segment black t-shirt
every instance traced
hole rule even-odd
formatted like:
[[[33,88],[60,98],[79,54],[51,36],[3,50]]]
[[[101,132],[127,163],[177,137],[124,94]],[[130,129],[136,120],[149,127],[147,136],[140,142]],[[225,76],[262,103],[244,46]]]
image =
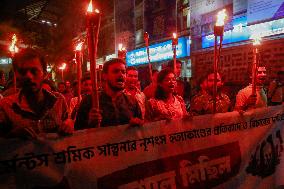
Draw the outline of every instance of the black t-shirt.
[[[114,102],[113,102],[111,97],[107,95],[103,90],[99,95],[99,104],[102,116],[102,121],[100,127],[114,126],[119,125],[128,124],[132,117],[142,118],[142,114],[138,104],[137,100],[123,92],[118,96],[116,98]],[[89,117],[89,113],[91,109],[92,104],[92,100],[91,95],[87,95],[82,101],[78,110],[75,125],[75,130],[77,130],[96,127],[97,126],[88,123]]]

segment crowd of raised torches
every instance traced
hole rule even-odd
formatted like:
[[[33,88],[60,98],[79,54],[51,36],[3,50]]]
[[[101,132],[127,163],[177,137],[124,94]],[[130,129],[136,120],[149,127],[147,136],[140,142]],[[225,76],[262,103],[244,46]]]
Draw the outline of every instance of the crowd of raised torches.
[[[89,54],[90,66],[90,72],[92,84],[92,97],[93,107],[99,109],[98,92],[97,72],[96,65],[96,58],[97,52],[98,36],[100,27],[101,15],[100,11],[97,9],[93,9],[93,4],[92,0],[89,3],[86,14],[86,18],[87,24],[86,28],[87,32],[87,45]],[[227,17],[225,8],[217,13],[217,18],[216,23],[214,26],[214,34],[215,38],[214,51],[214,62],[213,66],[214,74],[214,79],[213,100],[214,98],[213,108],[214,114],[216,111],[217,81],[218,65],[220,61],[222,44],[224,32],[225,19]],[[253,39],[253,53],[252,76],[252,85],[253,87],[252,94],[256,94],[256,75],[258,64],[258,55],[259,57],[258,47],[260,44],[261,39],[260,35],[254,35],[250,38]],[[77,66],[77,80],[80,81],[82,77],[82,68],[81,68],[83,60],[82,51],[83,42],[80,41],[75,48],[75,58]],[[146,31],[144,34],[144,38],[148,62],[150,80],[152,77],[152,67],[150,58],[149,39],[149,35]],[[177,55],[178,37],[176,33],[173,33],[172,38],[172,44],[174,67],[174,73],[176,73],[176,61]],[[13,54],[17,53],[19,49],[16,45],[17,39],[16,35],[14,34],[11,41],[11,45],[9,46],[9,50],[13,57]],[[126,60],[127,49],[126,49],[121,42],[118,46],[118,58]],[[62,80],[64,80],[64,71],[66,67],[66,63],[63,63],[60,67]],[[79,81],[78,83],[78,91],[79,101],[80,103],[81,86]],[[218,46],[218,36],[219,38],[219,49]]]

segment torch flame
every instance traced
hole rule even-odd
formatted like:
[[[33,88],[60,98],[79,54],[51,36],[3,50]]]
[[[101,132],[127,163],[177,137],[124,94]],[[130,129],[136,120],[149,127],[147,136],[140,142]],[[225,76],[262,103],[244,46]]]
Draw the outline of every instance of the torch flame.
[[[93,11],[93,9],[92,0],[90,0],[87,10],[87,12],[92,13]]]
[[[18,51],[18,47],[16,46],[17,38],[16,34],[13,34],[11,44],[9,48],[9,51],[15,53],[19,52]]]
[[[79,42],[81,43],[78,43],[75,49],[77,51],[81,51],[83,43],[84,42]]]
[[[144,40],[148,40],[149,39],[149,35],[146,31],[144,34]]]
[[[122,46],[121,42],[118,46],[118,49],[121,50],[122,50]]]
[[[253,34],[251,37],[251,38],[253,41],[253,45],[260,45],[261,43],[262,38],[260,34]]]
[[[63,63],[59,68],[59,69],[64,70],[66,67],[66,63]]]
[[[93,11],[93,7],[92,0],[90,0],[87,10],[88,13],[92,13]],[[101,12],[97,9],[95,9],[94,12],[99,13]]]
[[[177,38],[177,34],[175,33],[173,33],[173,38],[176,39]]]
[[[223,10],[218,12],[217,17],[216,26],[224,26],[224,22],[227,16],[226,11],[224,8]]]
[[[126,49],[126,48],[122,46],[124,45],[120,43],[118,46],[119,51],[125,51]]]

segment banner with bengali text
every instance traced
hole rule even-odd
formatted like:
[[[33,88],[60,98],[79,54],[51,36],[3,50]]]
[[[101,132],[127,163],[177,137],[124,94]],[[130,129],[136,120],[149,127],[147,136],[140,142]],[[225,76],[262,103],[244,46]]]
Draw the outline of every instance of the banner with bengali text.
[[[245,113],[241,115],[237,112],[232,112],[212,115],[196,116],[191,119],[148,123],[141,127],[132,127],[125,125],[114,127],[100,128],[78,131],[71,136],[61,137],[55,134],[40,136],[35,140],[0,139],[0,188],[20,188],[43,189],[54,188],[87,189],[91,188],[108,189],[158,189],[215,188],[242,189],[255,188],[262,189],[284,187],[283,133],[284,119],[284,106],[276,106],[262,109],[256,109]]]

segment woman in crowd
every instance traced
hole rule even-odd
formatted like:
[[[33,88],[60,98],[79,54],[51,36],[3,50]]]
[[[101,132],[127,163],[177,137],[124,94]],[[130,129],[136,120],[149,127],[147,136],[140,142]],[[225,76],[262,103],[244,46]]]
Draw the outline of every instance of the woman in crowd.
[[[147,113],[149,122],[150,121],[154,121],[166,119],[168,120],[179,119],[187,116],[188,114],[186,110],[184,100],[179,96],[175,93],[175,88],[177,84],[176,77],[176,76],[172,70],[173,69],[164,69],[158,74],[157,81],[157,87],[154,98],[151,98],[149,101]]]

